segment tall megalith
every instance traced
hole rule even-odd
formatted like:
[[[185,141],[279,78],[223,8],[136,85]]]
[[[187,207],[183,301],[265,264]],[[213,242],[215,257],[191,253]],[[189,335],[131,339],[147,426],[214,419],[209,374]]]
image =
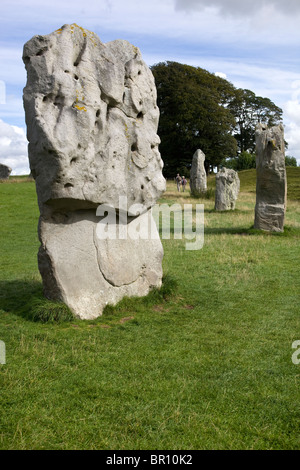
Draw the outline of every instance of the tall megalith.
[[[286,207],[287,181],[286,179],[285,156],[284,128],[281,124],[277,126],[269,127],[263,124],[258,124],[256,131],[256,195],[255,218],[254,227],[262,230],[280,232],[284,231],[284,222]]]
[[[202,194],[207,191],[207,178],[205,169],[204,164],[205,158],[205,154],[199,149],[197,149],[193,156],[191,169],[190,174],[190,186],[192,195],[196,196],[200,196]]]
[[[73,23],[65,26],[48,35],[35,36],[24,45],[23,59],[27,72],[27,81],[23,97],[26,118],[30,168],[35,181],[40,212],[39,229],[40,246],[38,260],[46,297],[64,301],[78,317],[87,319],[100,316],[106,304],[114,304],[125,296],[144,296],[152,288],[161,286],[163,249],[157,232],[143,239],[123,235],[132,227],[143,226],[152,220],[151,209],[166,187],[162,173],[163,164],[158,148],[160,140],[157,134],[159,110],[156,104],[156,90],[153,75],[142,59],[139,49],[124,40],[117,40],[105,44],[93,33]]]
[[[228,169],[224,167],[216,174],[216,181],[215,204],[215,211],[221,211],[234,210],[237,198],[239,193],[240,187],[240,182],[239,177],[237,172],[232,169]]]

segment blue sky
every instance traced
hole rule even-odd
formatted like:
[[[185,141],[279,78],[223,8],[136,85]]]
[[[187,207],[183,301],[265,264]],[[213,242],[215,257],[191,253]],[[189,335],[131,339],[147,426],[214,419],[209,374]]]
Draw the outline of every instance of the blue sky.
[[[300,65],[299,61],[300,31],[299,27],[300,13],[300,0],[207,0],[105,0],[90,0],[86,3],[76,0],[43,0],[1,0],[0,65],[0,162],[12,166],[14,175],[29,173],[25,121],[22,100],[22,94],[26,81],[26,73],[22,60],[22,51],[24,43],[36,34],[47,34],[67,23],[75,23],[96,33],[103,42],[124,38],[140,48],[143,58],[149,66],[161,61],[172,60],[204,68],[213,73],[218,73],[225,77],[237,87],[248,88],[260,96],[268,97],[284,110],[285,138],[289,144],[287,154],[295,156],[300,164]]]

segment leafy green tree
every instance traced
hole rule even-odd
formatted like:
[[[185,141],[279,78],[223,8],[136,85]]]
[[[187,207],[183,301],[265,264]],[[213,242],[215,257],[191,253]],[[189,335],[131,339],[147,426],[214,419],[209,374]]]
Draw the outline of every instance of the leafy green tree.
[[[297,161],[295,157],[290,156],[286,156],[285,159],[285,166],[290,166],[297,167]]]
[[[233,98],[229,101],[228,108],[232,113],[236,120],[236,127],[233,135],[236,138],[240,152],[247,151],[254,153],[255,149],[255,130],[258,123],[265,123],[269,126],[278,125],[282,118],[282,109],[276,106],[270,99],[257,96],[252,91],[245,89],[235,89]]]
[[[190,167],[194,152],[199,148],[206,154],[205,164],[207,171],[210,165],[218,165],[224,157],[235,155],[237,150],[236,141],[232,134],[235,127],[235,118],[227,106],[234,96],[234,87],[227,81],[210,73],[203,69],[181,64],[174,62],[165,62],[154,65],[152,69],[157,89],[157,101],[160,111],[160,118],[158,132],[161,139],[160,149],[165,165],[164,171],[166,176],[174,176],[180,167]]]
[[[221,165],[231,169],[235,169],[233,170],[238,171],[254,168],[256,168],[256,162],[255,155],[245,151],[242,151],[238,156],[227,159],[223,159],[221,163]]]

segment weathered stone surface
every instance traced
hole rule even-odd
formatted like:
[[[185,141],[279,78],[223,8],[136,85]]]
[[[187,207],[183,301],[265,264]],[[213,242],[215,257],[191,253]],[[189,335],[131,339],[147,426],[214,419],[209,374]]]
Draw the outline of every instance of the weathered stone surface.
[[[93,33],[74,24],[65,26],[46,36],[35,36],[24,45],[23,59],[27,70],[27,82],[23,95],[29,145],[29,156],[31,172],[35,179],[41,217],[39,227],[41,246],[39,253],[39,266],[43,279],[45,293],[48,297],[62,300],[70,306],[76,315],[82,318],[92,318],[101,314],[104,304],[113,304],[125,295],[145,295],[151,287],[161,285],[162,272],[161,263],[163,252],[159,237],[154,240],[101,240],[95,235],[97,224],[101,219],[96,214],[96,208],[101,204],[112,206],[118,211],[120,197],[127,198],[128,207],[134,204],[142,204],[149,211],[166,187],[162,172],[163,165],[158,148],[160,140],[157,134],[159,111],[156,104],[156,89],[152,73],[143,61],[139,49],[126,41],[118,40],[105,44]],[[140,215],[141,224],[146,215]]]
[[[7,179],[8,179],[12,171],[13,170],[9,167],[5,165],[0,163],[0,180]]]
[[[240,187],[240,181],[237,172],[231,169],[223,168],[216,174],[216,182],[215,205],[215,210],[220,211],[234,210]]]
[[[280,232],[284,231],[284,223],[286,207],[287,187],[285,160],[285,153],[284,130],[282,125],[276,126],[269,128],[265,125],[259,124],[256,130],[256,173],[257,177],[256,190],[256,199],[254,227],[262,230]]]
[[[193,155],[191,171],[190,172],[190,183],[191,193],[196,196],[200,196],[202,193],[207,191],[207,178],[205,169],[204,164],[205,159],[205,155],[199,148]]]
[[[94,210],[80,210],[61,213],[53,213],[51,218],[41,218],[39,231],[41,239],[41,244],[38,256],[39,267],[44,283],[44,294],[51,299],[59,299],[65,302],[76,315],[84,319],[90,319],[99,316],[107,304],[114,304],[126,296],[142,296],[147,294],[151,288],[160,286],[162,277],[162,262],[163,252],[159,236],[156,240],[108,239],[104,240],[97,237],[97,224],[99,220]],[[142,225],[143,218],[152,216],[147,212],[138,218]]]
[[[31,171],[36,180],[39,201],[41,205],[57,199],[70,199],[81,201],[85,207],[92,204],[110,203],[117,207],[119,195],[128,196],[129,206],[135,202],[146,203],[150,207],[165,188],[165,182],[161,173],[162,163],[158,147],[160,141],[156,131],[160,112],[156,105],[156,90],[152,73],[143,61],[139,49],[121,39],[103,45],[96,35],[75,25],[66,25],[48,36],[34,36],[24,47],[23,57],[28,75],[28,80],[24,93],[24,102],[29,141],[29,150]]]

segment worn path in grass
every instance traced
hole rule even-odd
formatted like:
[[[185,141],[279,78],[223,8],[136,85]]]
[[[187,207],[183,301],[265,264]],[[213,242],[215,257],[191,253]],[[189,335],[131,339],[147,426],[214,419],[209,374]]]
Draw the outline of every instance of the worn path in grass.
[[[61,322],[32,321],[34,312],[52,312],[54,307],[43,299],[36,258],[39,243],[36,230],[38,218],[34,182],[0,184],[1,203],[1,250],[0,339],[6,343],[6,364],[0,365],[0,448],[6,449],[299,449],[299,366],[292,362],[292,341],[300,340],[299,313],[300,270],[299,265],[300,205],[296,198],[288,202],[285,234],[269,235],[253,231],[255,195],[251,184],[245,180],[243,184],[236,211],[224,214],[213,212],[214,199],[192,200],[189,193],[177,194],[174,183],[168,183],[168,190],[160,202],[205,203],[205,240],[203,250],[185,251],[185,240],[164,240],[164,285],[161,292],[154,292],[144,299],[125,299],[117,307],[108,307],[101,318],[94,321],[69,320],[67,313]]]

